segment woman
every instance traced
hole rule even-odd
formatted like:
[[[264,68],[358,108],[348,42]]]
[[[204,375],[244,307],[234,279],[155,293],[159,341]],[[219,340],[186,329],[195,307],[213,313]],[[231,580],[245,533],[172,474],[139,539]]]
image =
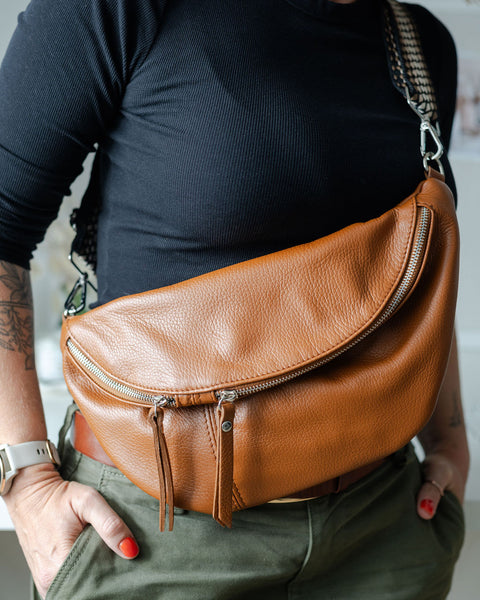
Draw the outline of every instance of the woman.
[[[88,152],[99,144],[88,192],[101,202],[97,269],[100,304],[120,296],[167,285],[217,268],[310,240],[383,213],[410,193],[423,176],[418,147],[418,120],[391,84],[383,44],[380,2],[376,0],[335,1],[317,0],[220,1],[108,0],[33,0],[21,17],[0,72],[0,292],[2,296],[1,442],[13,445],[47,438],[32,355],[31,308],[27,270],[32,250],[41,239]],[[463,536],[462,506],[469,461],[459,391],[457,357],[454,345],[435,415],[419,437],[427,454],[421,470],[410,447],[350,478],[348,488],[310,500],[261,506],[235,514],[233,530],[223,530],[208,516],[178,510],[174,533],[158,535],[156,501],[137,489],[95,451],[93,460],[66,441],[61,474],[48,462],[22,468],[4,497],[38,590],[37,597],[86,599],[129,598],[372,598],[437,600],[446,596]],[[454,45],[446,29],[426,10],[412,6],[437,92],[443,141],[448,145],[455,103],[456,62]],[[446,162],[447,183],[454,189],[453,175]]]

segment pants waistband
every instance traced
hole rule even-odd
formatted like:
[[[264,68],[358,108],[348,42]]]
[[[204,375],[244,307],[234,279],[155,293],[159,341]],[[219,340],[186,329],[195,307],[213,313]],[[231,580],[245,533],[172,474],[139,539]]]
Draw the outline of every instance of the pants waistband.
[[[295,492],[291,496],[270,501],[270,503],[286,503],[302,501],[316,498],[334,493],[338,493],[344,490],[381,466],[389,457],[386,457],[331,479],[309,488]],[[74,425],[71,442],[73,446],[76,450],[92,459],[102,463],[106,465],[115,467],[115,465],[108,455],[104,451],[84,417],[79,411],[76,411],[74,417]]]

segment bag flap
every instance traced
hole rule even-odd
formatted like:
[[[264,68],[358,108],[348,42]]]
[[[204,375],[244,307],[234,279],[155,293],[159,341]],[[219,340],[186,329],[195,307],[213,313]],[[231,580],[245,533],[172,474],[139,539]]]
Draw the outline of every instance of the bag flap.
[[[62,337],[64,345],[68,338],[94,363],[115,380],[149,393],[171,395],[185,394],[178,404],[188,404],[214,400],[212,390],[229,389],[282,375],[325,357],[347,344],[369,326],[389,301],[405,269],[414,236],[417,209],[416,194],[421,188],[422,183],[415,193],[400,204],[380,217],[364,223],[358,223],[318,240],[221,269],[165,288],[120,298],[82,315],[65,319]],[[200,396],[210,392],[210,400]]]

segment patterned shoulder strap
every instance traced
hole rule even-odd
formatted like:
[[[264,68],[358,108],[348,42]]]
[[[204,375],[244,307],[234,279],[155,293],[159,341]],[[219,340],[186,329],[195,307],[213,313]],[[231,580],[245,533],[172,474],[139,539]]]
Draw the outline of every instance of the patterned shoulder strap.
[[[420,119],[421,150],[426,172],[432,161],[443,174],[443,170],[440,160],[443,151],[438,123],[438,114],[434,88],[429,74],[415,22],[406,5],[394,0],[383,0],[384,37],[392,83],[403,96]],[[65,304],[65,315],[73,315],[85,308],[87,286],[94,288],[86,271],[78,266],[73,259],[74,255],[81,256],[91,270],[96,271],[97,253],[97,221],[100,210],[98,199],[92,197],[89,189],[83,198],[80,208],[73,211],[71,218],[71,223],[76,233],[69,258],[81,275],[76,283]],[[433,140],[436,151],[427,150],[427,144],[431,145]]]
[[[384,0],[384,22],[385,40],[392,83],[402,95],[416,106],[418,112],[432,123],[437,124],[438,114],[435,93],[423,52],[421,43],[415,22],[407,6],[395,0]]]

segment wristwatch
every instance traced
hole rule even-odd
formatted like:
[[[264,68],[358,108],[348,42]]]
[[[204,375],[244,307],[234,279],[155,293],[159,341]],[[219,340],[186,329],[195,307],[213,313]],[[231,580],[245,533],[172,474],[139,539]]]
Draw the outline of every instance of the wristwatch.
[[[4,444],[0,445],[0,496],[6,495],[10,489],[14,478],[18,474],[18,470],[32,465],[44,463],[51,463],[58,467],[61,463],[58,452],[54,444],[48,440],[44,441],[34,441],[22,443],[14,445]]]

